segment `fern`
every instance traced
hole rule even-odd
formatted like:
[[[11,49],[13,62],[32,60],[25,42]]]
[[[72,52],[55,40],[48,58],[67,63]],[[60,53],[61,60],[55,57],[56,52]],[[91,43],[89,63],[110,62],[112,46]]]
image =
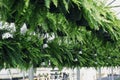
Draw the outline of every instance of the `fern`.
[[[106,7],[104,3],[99,2],[99,0],[95,1],[95,0],[44,0],[17,0],[19,1],[13,0],[1,0],[0,3],[0,20],[9,23],[15,23],[16,27],[16,32],[13,33],[13,38],[2,39],[2,34],[6,32],[2,28],[0,31],[0,64],[1,62],[0,68],[18,67],[19,68],[23,69],[27,69],[31,66],[38,67],[58,67],[61,69],[64,67],[74,68],[77,67],[95,67],[114,66],[118,66],[120,65],[119,61],[120,55],[119,56],[120,38],[120,23],[113,12],[109,9],[111,8]],[[24,23],[25,25],[26,23],[28,31],[25,34],[21,34],[20,29]],[[45,48],[44,45],[48,45]],[[52,63],[50,64],[47,63]]]
[[[51,8],[50,7],[51,0],[45,0],[45,4],[47,8]]]
[[[58,5],[58,0],[52,0],[52,1],[57,8]]]

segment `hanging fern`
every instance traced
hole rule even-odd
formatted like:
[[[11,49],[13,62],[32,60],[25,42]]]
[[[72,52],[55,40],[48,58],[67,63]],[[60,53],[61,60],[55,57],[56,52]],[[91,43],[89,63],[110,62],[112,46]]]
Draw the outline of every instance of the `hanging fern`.
[[[64,67],[68,67],[72,68],[77,67],[93,67],[114,66],[118,66],[120,65],[119,60],[119,55],[120,50],[119,52],[120,45],[119,47],[120,27],[120,23],[113,12],[103,3],[98,0],[97,1],[93,0],[16,0],[1,0],[0,3],[0,20],[4,23],[15,23],[16,30],[12,33],[11,33],[13,37],[3,38],[5,39],[2,38],[4,33],[7,32],[11,32],[0,28],[0,64],[1,62],[0,68],[18,67],[19,68],[28,68],[32,65],[35,67],[59,67],[60,69]],[[21,28],[23,24],[26,24],[27,29],[26,33],[22,34],[21,33]],[[4,24],[0,26],[0,27],[5,25]]]

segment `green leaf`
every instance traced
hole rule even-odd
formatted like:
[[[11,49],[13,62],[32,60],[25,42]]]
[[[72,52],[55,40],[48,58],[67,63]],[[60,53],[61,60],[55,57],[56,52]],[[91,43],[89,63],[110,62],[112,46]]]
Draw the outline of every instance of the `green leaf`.
[[[76,4],[78,4],[76,5],[80,7],[81,1],[79,0],[71,0]]]
[[[45,6],[48,8],[50,8],[50,4],[51,0],[45,0]]]
[[[67,11],[68,11],[69,5],[68,7],[69,4],[70,3],[65,0],[63,0],[64,5]]]
[[[52,1],[57,8],[58,5],[58,0],[52,0]]]

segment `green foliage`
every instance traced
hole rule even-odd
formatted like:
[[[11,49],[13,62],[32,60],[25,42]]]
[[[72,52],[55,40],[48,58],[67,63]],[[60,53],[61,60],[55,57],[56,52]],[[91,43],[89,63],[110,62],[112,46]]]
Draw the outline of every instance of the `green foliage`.
[[[72,68],[77,67],[92,67],[115,66],[119,66],[120,56],[119,52],[120,45],[119,47],[120,27],[120,23],[113,12],[103,3],[98,0],[97,1],[93,0],[16,0],[1,0],[0,3],[0,20],[4,22],[13,23],[11,22],[15,23],[16,28],[16,32],[13,33],[13,38],[2,39],[2,34],[4,33],[4,29],[0,29],[0,61],[1,65],[0,68],[16,67],[21,68],[28,68],[32,65],[35,67],[59,67],[60,69],[64,67],[68,67]],[[26,33],[25,34],[21,34],[20,30],[22,26],[24,23],[26,24],[28,29]],[[48,45],[45,47],[43,46]]]

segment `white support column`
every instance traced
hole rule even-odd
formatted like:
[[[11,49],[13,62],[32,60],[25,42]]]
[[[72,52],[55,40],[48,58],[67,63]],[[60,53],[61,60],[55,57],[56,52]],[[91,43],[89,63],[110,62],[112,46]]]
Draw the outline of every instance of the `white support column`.
[[[22,71],[23,75],[23,80],[25,80],[25,71]]]
[[[113,68],[112,66],[111,69],[111,80],[114,80]]]
[[[111,68],[109,66],[109,80],[111,80],[111,75],[110,77],[111,72]]]
[[[118,67],[119,73],[119,78],[120,76],[120,67]]]
[[[33,66],[29,69],[28,73],[29,71],[29,80],[34,80],[34,73]]]
[[[75,69],[77,70],[77,80],[80,80],[80,68]]]
[[[12,80],[12,74],[10,69],[8,69],[8,73],[9,73],[10,80]]]
[[[74,73],[75,75],[74,69],[71,70],[73,70],[72,75],[72,80],[74,80],[75,76]]]
[[[101,80],[101,68],[98,68],[98,74],[99,76],[98,75],[99,80]]]

